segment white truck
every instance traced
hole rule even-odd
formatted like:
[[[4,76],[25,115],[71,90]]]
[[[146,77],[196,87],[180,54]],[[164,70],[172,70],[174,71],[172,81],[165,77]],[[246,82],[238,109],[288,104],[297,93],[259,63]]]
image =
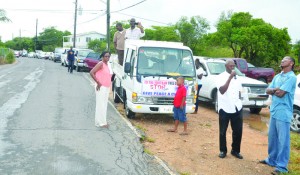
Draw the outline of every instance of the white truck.
[[[216,113],[218,108],[217,97],[217,89],[218,75],[225,71],[225,60],[221,59],[217,59],[195,56],[194,57],[194,61],[199,60],[201,68],[204,70],[204,74],[202,77],[202,86],[200,90],[199,96],[199,100],[204,101],[208,101],[212,102],[215,106]],[[263,108],[267,107],[270,102],[270,97],[266,93],[266,89],[268,86],[266,83],[247,77],[236,68],[234,68],[241,81],[243,89],[241,93],[242,99],[242,103],[244,108],[249,108],[251,113],[255,113],[258,114],[261,110]]]
[[[112,86],[114,102],[117,103],[121,101],[124,103],[125,112],[127,117],[130,118],[134,117],[135,113],[165,114],[169,114],[173,113],[173,101],[177,88],[176,79],[179,75],[185,77],[185,87],[187,88],[186,107],[186,113],[190,113],[194,112],[194,103],[196,98],[195,94],[196,88],[196,74],[192,51],[181,43],[172,42],[137,40],[125,40],[124,60],[123,65],[119,65],[117,57],[111,58],[112,64],[112,69],[115,75]]]
[[[300,133],[300,74],[298,74],[297,77],[297,81],[295,93],[294,100],[293,113],[293,117],[291,123],[291,129],[292,131]]]

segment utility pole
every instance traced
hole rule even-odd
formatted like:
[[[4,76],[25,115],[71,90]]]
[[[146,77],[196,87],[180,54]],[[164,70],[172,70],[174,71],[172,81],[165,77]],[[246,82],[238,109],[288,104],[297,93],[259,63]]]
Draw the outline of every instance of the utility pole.
[[[77,47],[76,46],[76,32],[77,18],[77,1],[79,0],[75,0],[75,10],[74,25],[74,29],[73,44],[73,48]]]
[[[107,0],[107,48],[108,46],[107,50],[110,51],[110,0]]]
[[[35,40],[35,50],[36,52],[37,44],[37,33],[38,23],[38,19],[36,19],[36,27]]]

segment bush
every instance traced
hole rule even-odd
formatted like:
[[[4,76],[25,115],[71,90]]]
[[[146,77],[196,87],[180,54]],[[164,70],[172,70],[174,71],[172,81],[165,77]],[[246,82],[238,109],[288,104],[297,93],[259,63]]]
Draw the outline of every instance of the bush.
[[[15,57],[13,52],[11,50],[6,56],[5,61],[6,63],[11,64],[15,62]]]
[[[5,58],[2,56],[0,56],[0,65],[3,64],[5,64]]]

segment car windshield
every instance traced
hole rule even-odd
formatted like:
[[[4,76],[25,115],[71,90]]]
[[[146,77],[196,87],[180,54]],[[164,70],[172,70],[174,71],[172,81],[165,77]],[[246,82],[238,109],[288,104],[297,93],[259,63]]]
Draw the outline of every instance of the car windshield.
[[[85,57],[92,51],[90,50],[79,50],[77,56],[84,57]]]
[[[255,68],[255,66],[250,63],[247,63],[249,69],[250,68]]]
[[[88,54],[87,58],[92,58],[90,59],[98,60],[100,57],[100,53],[94,53],[92,52]]]
[[[212,75],[219,75],[221,73],[225,71],[225,62],[208,62],[207,64],[209,71]],[[235,67],[236,74],[239,76],[244,76],[244,74],[242,73]]]
[[[168,48],[146,47],[142,47],[139,49],[138,56],[137,64],[138,70],[138,74],[143,75],[151,75],[166,76],[164,75],[171,76],[182,76],[195,77],[195,71],[193,59],[192,54],[189,50],[178,49]]]

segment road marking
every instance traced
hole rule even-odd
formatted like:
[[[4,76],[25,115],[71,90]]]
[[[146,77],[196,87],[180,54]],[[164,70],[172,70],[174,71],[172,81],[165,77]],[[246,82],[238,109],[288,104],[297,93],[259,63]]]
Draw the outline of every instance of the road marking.
[[[23,79],[29,80],[29,81],[24,87],[24,91],[21,92],[16,94],[0,107],[0,116],[1,114],[0,121],[0,155],[4,155],[6,148],[7,148],[12,145],[6,141],[5,142],[5,137],[8,119],[10,117],[14,114],[16,110],[20,108],[22,104],[26,102],[30,93],[36,86],[40,81],[40,77],[44,71],[45,70],[41,68],[37,68],[27,76]]]
[[[5,80],[7,81],[0,82],[0,89],[9,83],[11,80]]]

